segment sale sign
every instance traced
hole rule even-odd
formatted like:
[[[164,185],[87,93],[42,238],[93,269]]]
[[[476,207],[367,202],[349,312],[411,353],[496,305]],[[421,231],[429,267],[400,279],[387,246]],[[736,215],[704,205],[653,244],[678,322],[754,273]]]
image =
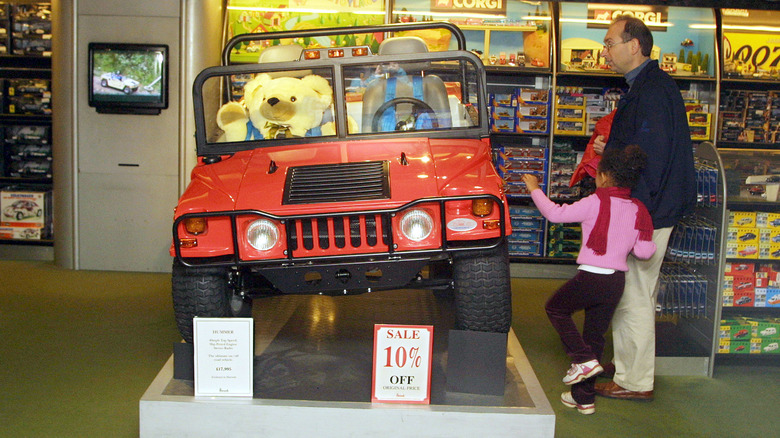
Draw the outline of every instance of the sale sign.
[[[392,325],[376,324],[374,336],[374,361],[372,385],[372,402],[385,402],[430,404],[430,381],[432,364],[433,326]]]

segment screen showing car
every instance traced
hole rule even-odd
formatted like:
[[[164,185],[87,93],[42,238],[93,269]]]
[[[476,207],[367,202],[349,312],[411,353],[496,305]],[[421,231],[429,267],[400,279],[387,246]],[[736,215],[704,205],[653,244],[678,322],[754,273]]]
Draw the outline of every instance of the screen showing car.
[[[89,47],[90,64],[89,69],[89,106],[101,108],[153,108],[162,109],[167,107],[167,46],[158,45],[91,43]]]

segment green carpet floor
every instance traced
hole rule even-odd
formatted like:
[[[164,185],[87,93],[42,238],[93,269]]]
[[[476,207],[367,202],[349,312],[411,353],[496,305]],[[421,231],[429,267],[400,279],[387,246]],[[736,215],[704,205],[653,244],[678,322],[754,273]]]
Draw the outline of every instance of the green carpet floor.
[[[50,263],[0,261],[0,437],[132,437],[138,435],[138,403],[146,388],[171,354],[172,344],[179,339],[172,313],[169,275],[160,274],[78,271],[61,269]],[[780,437],[777,414],[780,409],[780,366],[717,365],[714,379],[702,377],[659,377],[656,381],[656,400],[650,403],[597,399],[596,415],[585,416],[562,406],[558,399],[565,387],[560,380],[569,365],[558,338],[544,315],[543,303],[563,281],[514,279],[513,283],[514,301],[514,329],[556,413],[556,437]]]

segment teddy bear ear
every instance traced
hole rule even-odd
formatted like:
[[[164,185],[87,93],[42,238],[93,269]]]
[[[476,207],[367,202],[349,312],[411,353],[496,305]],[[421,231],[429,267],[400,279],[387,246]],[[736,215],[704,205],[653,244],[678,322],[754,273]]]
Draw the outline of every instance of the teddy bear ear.
[[[222,129],[225,130],[227,126],[234,122],[238,121],[245,122],[248,118],[246,110],[243,105],[237,102],[228,102],[219,109],[216,116],[217,125]]]
[[[256,76],[244,85],[244,96],[250,96],[257,90],[267,83],[267,81],[271,79],[271,76],[265,73],[261,73]]]
[[[327,108],[332,102],[333,96],[333,92],[331,87],[328,81],[324,78],[320,76],[316,75],[307,75],[301,79],[307,86],[311,87],[314,91],[320,95],[320,99]]]

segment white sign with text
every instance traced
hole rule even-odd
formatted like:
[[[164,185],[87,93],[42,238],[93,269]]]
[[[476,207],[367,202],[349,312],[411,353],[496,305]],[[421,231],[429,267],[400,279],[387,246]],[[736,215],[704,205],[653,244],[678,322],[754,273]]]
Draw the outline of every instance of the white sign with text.
[[[216,396],[253,397],[253,340],[254,326],[252,318],[201,318],[197,317],[193,319],[194,369],[195,396]]]
[[[374,336],[374,361],[372,385],[372,402],[413,403],[430,404],[430,385],[433,350],[433,326],[392,325],[376,324]]]

